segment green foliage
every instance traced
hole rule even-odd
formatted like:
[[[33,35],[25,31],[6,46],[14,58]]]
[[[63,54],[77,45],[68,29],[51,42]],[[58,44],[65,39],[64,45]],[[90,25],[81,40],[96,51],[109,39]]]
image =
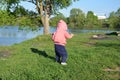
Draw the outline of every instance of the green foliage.
[[[13,15],[9,15],[11,14],[6,11],[0,10],[0,25],[14,25],[15,23],[15,17]]]
[[[25,28],[25,26],[29,26],[29,28],[34,29],[35,29],[39,26],[41,25],[39,21],[41,19],[38,17],[34,18],[26,17],[19,17],[18,19],[17,17],[17,22],[16,23],[21,27]]]
[[[28,26],[32,28],[37,28],[35,27],[41,26],[40,20],[42,19],[38,16],[37,15],[35,12],[26,10],[24,7],[20,6],[19,5],[20,0],[4,0],[3,2],[2,0],[2,5],[3,3],[6,7],[7,5],[6,9],[0,11],[0,25],[6,26],[7,25],[12,25],[23,26],[21,27],[26,26]],[[39,18],[41,19],[38,19]]]
[[[24,26],[32,24],[30,23],[33,21],[26,17],[20,17],[20,20],[18,17],[19,21],[18,23],[21,27],[22,24]]]
[[[39,26],[41,26],[40,20],[42,19],[38,16],[36,17],[32,16],[34,17],[25,16],[21,17],[17,17],[13,15],[6,11],[1,10],[0,13],[0,25],[4,26],[9,25],[17,25],[18,27],[18,25],[22,27],[28,26],[33,29]]]
[[[95,27],[98,23],[98,19],[97,16],[96,17],[92,11],[88,11],[85,23],[85,28],[91,29]]]
[[[69,26],[73,28],[83,28],[84,27],[85,15],[82,11],[82,10],[74,8],[70,11],[69,24]]]
[[[120,50],[119,48],[120,44],[119,42],[120,38],[116,36],[113,36],[109,37],[108,35],[109,41],[108,39],[100,40],[91,39],[91,36],[95,34],[96,33],[83,33],[79,34],[75,34],[75,36],[71,39],[67,41],[66,49],[67,49],[68,54],[68,58],[67,62],[68,64],[67,66],[63,66],[58,63],[55,62],[54,44],[53,43],[51,39],[51,35],[41,36],[39,36],[34,39],[29,40],[19,44],[16,44],[12,46],[4,47],[0,47],[0,54],[2,53],[6,54],[7,53],[11,54],[7,57],[1,57],[1,54],[0,57],[0,79],[5,80],[80,80],[119,80],[119,70],[118,71],[117,68],[119,69],[120,62],[119,59],[120,61]]]
[[[116,16],[120,16],[120,8],[116,11],[115,15],[116,13]]]
[[[19,4],[20,0],[3,0],[3,4],[7,7],[5,7],[6,9],[5,10],[9,11],[7,12],[12,12],[12,10],[14,10],[17,6],[18,8],[18,2]]]
[[[66,8],[72,4],[73,0],[48,0],[51,2],[52,8],[52,13],[55,14],[57,13],[59,9],[61,9]]]
[[[4,10],[5,9],[4,0],[0,0],[0,10]]]
[[[110,28],[118,30],[120,30],[120,8],[116,11],[118,12],[111,12],[109,17],[108,22],[110,24]]]
[[[57,26],[58,21],[62,19],[63,20],[67,22],[66,18],[65,17],[62,13],[60,13],[54,16],[54,17],[50,19],[50,25],[55,27],[56,26]]]
[[[18,7],[16,7],[12,13],[13,14],[16,16],[24,16],[28,15],[28,11],[27,10],[26,11],[24,7],[20,6]]]

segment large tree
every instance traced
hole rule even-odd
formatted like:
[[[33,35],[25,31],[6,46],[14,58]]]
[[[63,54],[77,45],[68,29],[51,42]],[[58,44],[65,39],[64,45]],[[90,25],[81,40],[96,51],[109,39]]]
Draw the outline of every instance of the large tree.
[[[32,3],[36,5],[36,8],[41,18],[43,26],[44,26],[44,34],[49,34],[49,19],[51,15],[56,14],[59,10],[60,9],[66,8],[71,5],[73,1],[79,1],[77,0],[24,0],[22,1],[27,1]]]
[[[72,4],[72,2],[77,1],[79,0],[5,0],[3,1],[4,0],[0,1],[1,2],[4,4],[5,4],[6,10],[10,12],[13,11],[17,11],[14,9],[19,9],[19,5],[20,1],[25,1],[26,3],[26,1],[34,4],[35,6],[36,4],[36,8],[41,18],[41,21],[44,27],[44,34],[49,34],[49,19],[51,15],[56,14],[59,10],[60,9],[66,8]]]

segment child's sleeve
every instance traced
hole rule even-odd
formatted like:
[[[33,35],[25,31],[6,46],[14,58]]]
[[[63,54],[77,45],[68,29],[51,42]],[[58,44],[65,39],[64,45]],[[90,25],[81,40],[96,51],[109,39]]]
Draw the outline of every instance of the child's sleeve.
[[[65,38],[72,38],[72,35],[70,34],[66,31],[65,34]]]

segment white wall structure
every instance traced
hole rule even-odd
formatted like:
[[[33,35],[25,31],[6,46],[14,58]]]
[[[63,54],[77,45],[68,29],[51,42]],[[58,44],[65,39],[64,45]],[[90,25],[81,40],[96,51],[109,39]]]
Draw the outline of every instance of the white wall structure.
[[[99,21],[101,19],[106,19],[108,17],[104,16],[98,16]]]
[[[94,15],[98,17],[99,20],[106,19],[107,17],[105,13],[99,12],[101,13],[94,13]]]

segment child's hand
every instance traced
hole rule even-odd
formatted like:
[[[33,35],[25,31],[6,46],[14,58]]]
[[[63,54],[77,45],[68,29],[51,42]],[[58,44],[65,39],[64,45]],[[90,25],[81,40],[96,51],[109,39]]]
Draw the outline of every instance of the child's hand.
[[[75,35],[71,33],[72,38],[73,36]]]

